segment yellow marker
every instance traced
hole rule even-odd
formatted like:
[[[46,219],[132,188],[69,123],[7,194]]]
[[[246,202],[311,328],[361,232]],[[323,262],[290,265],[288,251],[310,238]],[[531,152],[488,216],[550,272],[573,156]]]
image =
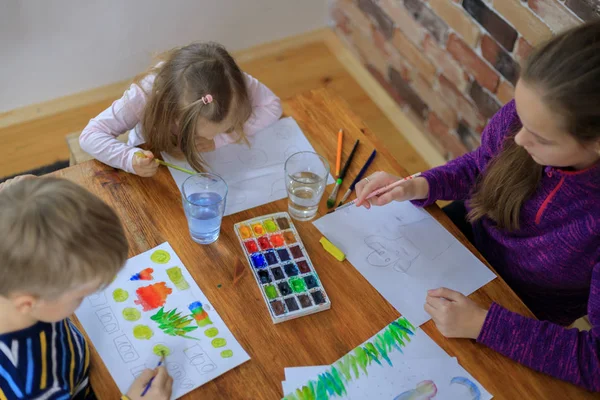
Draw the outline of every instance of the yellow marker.
[[[325,250],[332,255],[339,261],[344,261],[345,259],[345,254],[334,245],[328,240],[324,237],[320,238],[320,242]]]

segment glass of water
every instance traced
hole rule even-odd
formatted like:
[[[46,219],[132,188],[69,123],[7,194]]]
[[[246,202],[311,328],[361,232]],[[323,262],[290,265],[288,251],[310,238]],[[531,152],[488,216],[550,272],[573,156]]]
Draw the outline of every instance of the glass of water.
[[[285,173],[286,185],[288,196],[288,211],[293,218],[300,221],[308,221],[314,218],[317,212],[319,203],[324,192],[330,168],[329,164],[325,158],[313,152],[299,152],[290,156],[285,163]]]
[[[222,217],[225,209],[228,187],[224,180],[218,175],[210,173],[201,173],[188,177],[182,185],[182,200],[184,209],[188,222],[190,233],[193,240],[200,244],[209,244],[215,242],[219,236]]]

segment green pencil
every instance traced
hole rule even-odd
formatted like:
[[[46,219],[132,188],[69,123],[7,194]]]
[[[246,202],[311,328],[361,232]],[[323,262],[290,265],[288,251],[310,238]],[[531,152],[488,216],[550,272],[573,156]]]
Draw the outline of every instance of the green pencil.
[[[195,175],[198,173],[197,172],[183,168],[173,164],[164,161],[156,158],[153,160],[159,164],[172,168],[191,175]],[[135,154],[140,157],[146,158],[146,156],[141,152],[136,152]]]

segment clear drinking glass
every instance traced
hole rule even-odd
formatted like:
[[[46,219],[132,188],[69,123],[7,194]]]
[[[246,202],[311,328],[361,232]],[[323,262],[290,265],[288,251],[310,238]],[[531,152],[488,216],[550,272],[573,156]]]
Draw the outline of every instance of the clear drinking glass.
[[[188,177],[182,185],[182,199],[184,210],[187,218],[191,236],[194,241],[200,244],[209,244],[215,242],[219,236],[222,217],[225,209],[228,187],[226,183],[220,176],[210,173],[201,173]]]
[[[301,221],[308,221],[314,218],[317,212],[318,206],[325,189],[330,167],[326,159],[319,155],[313,152],[299,152],[290,156],[285,163],[285,171],[286,187],[288,195],[288,210],[292,218]]]

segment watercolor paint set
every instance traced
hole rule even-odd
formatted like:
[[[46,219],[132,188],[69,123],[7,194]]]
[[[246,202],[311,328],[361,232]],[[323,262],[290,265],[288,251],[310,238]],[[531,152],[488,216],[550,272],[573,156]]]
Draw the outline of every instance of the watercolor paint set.
[[[273,322],[277,323],[329,309],[331,304],[295,227],[287,211],[255,218],[235,224],[234,228],[254,276],[269,310]]]

